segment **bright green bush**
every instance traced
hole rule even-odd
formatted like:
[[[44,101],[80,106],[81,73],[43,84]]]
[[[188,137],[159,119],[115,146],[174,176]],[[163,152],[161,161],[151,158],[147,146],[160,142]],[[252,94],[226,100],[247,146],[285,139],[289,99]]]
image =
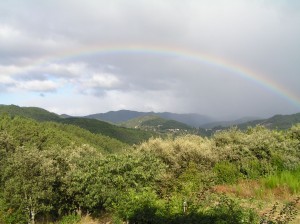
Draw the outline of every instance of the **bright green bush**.
[[[235,183],[241,175],[239,170],[237,166],[235,164],[231,163],[224,161],[226,162],[220,162],[216,164],[214,168],[214,172],[216,173],[218,181],[221,183]]]
[[[128,191],[124,192],[119,199],[118,202],[113,204],[114,209],[120,218],[125,221],[130,221],[130,223],[156,223],[156,213],[159,208],[158,202],[158,198],[156,194],[153,190],[149,189],[144,189],[140,192],[133,189],[129,189]]]

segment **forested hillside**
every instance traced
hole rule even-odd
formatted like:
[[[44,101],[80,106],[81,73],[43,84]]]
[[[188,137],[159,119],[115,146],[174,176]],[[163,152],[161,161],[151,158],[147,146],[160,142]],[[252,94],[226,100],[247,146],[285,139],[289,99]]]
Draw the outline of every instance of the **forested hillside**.
[[[121,223],[126,221],[132,224],[153,223],[157,224],[208,223],[300,223],[298,213],[300,196],[300,123],[285,131],[269,130],[261,126],[248,129],[244,132],[234,129],[218,132],[209,139],[194,135],[187,135],[164,138],[153,138],[139,145],[129,146],[114,139],[94,134],[74,126],[51,122],[39,122],[26,118],[1,115],[0,123],[0,223],[87,223],[86,218],[95,223],[100,223],[103,216],[112,223]]]
[[[15,145],[23,147],[35,147],[42,150],[46,150],[52,147],[56,147],[57,146],[62,148],[73,145],[76,146],[85,145],[89,145],[97,150],[102,153],[107,153],[119,151],[128,146],[128,145],[116,139],[106,136],[99,134],[94,134],[86,130],[73,125],[69,125],[53,122],[43,122],[41,123],[34,120],[17,116],[13,117],[6,115],[0,115],[0,129],[5,135],[9,136],[13,136],[13,141]]]
[[[213,119],[207,116],[196,114],[179,114],[167,112],[155,113],[157,112],[142,112],[126,110],[121,110],[119,111],[111,111],[106,113],[102,113],[94,114],[86,116],[86,117],[96,119],[113,123],[117,124],[118,123],[122,123],[139,117],[148,116],[157,116],[164,119],[169,120],[174,120],[196,128],[203,124],[208,123],[213,121]]]
[[[150,115],[148,116],[144,116],[135,118],[119,124],[123,127],[139,129],[161,133],[195,133],[196,129],[189,126],[183,123],[174,120],[170,120],[164,119],[158,116]]]
[[[20,116],[34,119],[38,121],[58,121],[60,117],[57,114],[53,113],[50,112],[41,108],[35,107],[21,107],[14,105],[0,105],[0,114],[8,114],[12,116]]]
[[[281,130],[290,128],[291,126],[295,124],[300,123],[300,113],[295,113],[297,114],[285,115],[276,115],[272,117],[267,119],[257,120],[240,124],[237,126],[241,129],[245,129],[249,127],[249,126],[253,126],[252,127],[259,124],[271,129],[277,129]]]
[[[150,132],[137,129],[120,127],[101,121],[95,119],[83,118],[64,118],[66,119],[61,119],[59,122],[66,124],[72,124],[87,130],[93,133],[105,135],[111,137],[128,144],[137,144],[147,140],[153,136],[157,136],[157,134],[153,132]]]
[[[18,116],[27,118],[31,118],[37,121],[52,121],[76,126],[87,130],[95,134],[99,134],[113,138],[118,140],[127,144],[137,144],[147,140],[153,136],[158,136],[153,132],[149,132],[128,128],[124,128],[101,121],[95,119],[91,119],[78,117],[60,116],[56,114],[40,108],[32,107],[21,107],[13,105],[8,106],[6,105],[0,105],[0,114],[7,114],[11,116]]]

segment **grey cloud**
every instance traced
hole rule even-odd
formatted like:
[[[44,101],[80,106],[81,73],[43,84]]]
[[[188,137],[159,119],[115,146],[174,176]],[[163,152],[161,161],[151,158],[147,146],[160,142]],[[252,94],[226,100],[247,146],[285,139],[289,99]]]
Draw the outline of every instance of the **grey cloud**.
[[[217,66],[182,57],[151,52],[106,52],[90,54],[79,54],[87,50],[92,51],[102,47],[135,45],[163,47],[201,53],[229,61],[238,66],[247,68],[254,73],[281,85],[300,99],[299,79],[300,37],[300,6],[297,1],[221,0],[212,1],[206,0],[172,0],[160,1],[136,0],[124,1],[97,0],[85,1],[81,0],[49,1],[27,0],[23,1],[12,0],[0,2],[0,83],[2,92],[9,91],[47,92],[54,93],[43,96],[46,100],[50,99],[48,107],[65,114],[63,102],[55,104],[55,97],[63,98],[60,94],[65,94],[64,99],[76,98],[81,105],[85,105],[86,112],[101,112],[96,105],[89,102],[96,101],[108,110],[115,109],[148,109],[179,112],[196,112],[220,116],[263,115],[298,112],[300,107],[291,104],[281,96],[252,81],[240,78],[238,74],[230,72]],[[31,104],[41,103],[39,98]]]

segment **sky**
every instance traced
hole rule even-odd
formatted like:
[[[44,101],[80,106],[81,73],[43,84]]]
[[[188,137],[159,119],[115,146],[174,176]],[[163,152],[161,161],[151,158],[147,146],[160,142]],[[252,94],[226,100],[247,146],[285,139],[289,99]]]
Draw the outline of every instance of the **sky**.
[[[41,107],[57,114],[84,115],[124,109],[142,111],[186,113],[196,113],[220,119],[238,118],[247,116],[268,117],[277,114],[290,114],[300,112],[300,1],[294,0],[123,0],[10,0],[0,2],[0,104]]]

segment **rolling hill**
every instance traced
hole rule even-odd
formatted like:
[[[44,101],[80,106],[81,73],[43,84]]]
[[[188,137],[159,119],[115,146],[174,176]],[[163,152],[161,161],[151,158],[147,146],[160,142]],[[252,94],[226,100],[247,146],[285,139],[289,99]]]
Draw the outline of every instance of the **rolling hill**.
[[[140,130],[135,129],[116,126],[109,123],[94,119],[86,118],[80,118],[70,117],[72,118],[68,118],[62,119],[60,121],[61,123],[74,125],[80,127],[89,131],[93,133],[100,134],[113,138],[117,139],[122,142],[129,144],[137,144],[147,140],[153,136],[157,135],[153,132],[151,132]]]
[[[228,123],[227,125],[218,124],[218,126],[215,126],[210,128],[206,128],[207,132],[209,132],[213,133],[217,131],[227,129],[234,126],[241,130],[245,130],[250,127],[254,127],[258,125],[264,126],[265,127],[269,129],[285,130],[300,122],[300,113],[295,113],[297,114],[285,115],[275,115],[271,117],[266,119],[262,119],[254,120],[238,124],[232,124]]]
[[[50,121],[65,124],[74,125],[78,127],[83,128],[91,132],[91,133],[104,135],[118,140],[127,144],[136,144],[144,141],[158,134],[154,132],[160,133],[167,132],[168,129],[175,129],[191,131],[194,133],[193,128],[197,124],[201,123],[200,128],[197,126],[199,135],[208,136],[219,130],[227,129],[232,126],[237,126],[239,129],[244,130],[248,127],[253,127],[257,125],[262,125],[271,129],[289,129],[293,124],[300,123],[300,113],[288,115],[276,115],[267,119],[258,119],[240,123],[244,120],[238,120],[234,121],[209,123],[204,122],[211,119],[202,115],[192,114],[159,113],[149,112],[141,112],[125,110],[91,115],[84,117],[72,117],[68,115],[58,115],[41,108],[35,107],[21,107],[14,105],[0,105],[0,114],[8,114],[11,116],[19,116],[33,119],[40,122]],[[111,122],[124,121],[119,123],[122,127],[99,120],[103,118]],[[186,123],[193,123],[194,125],[190,126]]]
[[[86,118],[91,118],[95,119],[109,122],[114,123],[120,123],[125,122],[132,119],[145,116],[152,116],[150,115],[158,116],[165,119],[170,120],[174,120],[179,122],[184,123],[192,127],[196,127],[197,128],[201,125],[208,123],[213,122],[213,119],[207,116],[196,114],[181,114],[166,112],[161,113],[149,112],[141,112],[126,110],[122,110],[118,111],[111,111],[106,113],[102,113],[94,114],[86,116]]]
[[[266,127],[270,129],[276,129],[281,130],[290,128],[293,125],[297,123],[300,123],[300,113],[295,113],[297,114],[285,115],[276,115],[270,118],[266,119],[257,120],[251,121],[237,125],[238,128],[242,129],[242,130],[247,128],[248,127],[252,127],[257,125],[261,125]]]
[[[259,120],[261,120],[261,118],[255,117],[246,117],[242,118],[235,120],[220,121],[209,123],[202,125],[201,124],[201,128],[210,129],[216,127],[223,126],[221,127],[226,127],[233,126],[245,123],[252,121]]]
[[[40,108],[34,107],[21,107],[14,105],[0,105],[0,114],[7,114],[11,116],[18,116],[33,119],[37,121],[42,122],[50,121],[65,124],[73,125],[82,128],[91,132],[91,133],[104,135],[118,140],[124,143],[129,144],[137,144],[146,140],[155,135],[155,133],[139,130],[121,127],[114,125],[101,121],[95,119],[75,117],[65,116],[61,117],[56,114]]]
[[[138,117],[127,121],[120,124],[121,126],[131,128],[146,130],[150,131],[149,130],[161,133],[171,132],[175,133],[180,132],[184,132],[189,133],[193,131],[195,132],[195,128],[193,128],[183,123],[173,120],[168,120],[160,117],[156,115],[148,115],[146,116]]]
[[[58,121],[60,120],[60,116],[54,113],[52,113],[44,109],[36,107],[21,107],[14,105],[0,105],[0,114],[8,114],[12,116],[20,116],[33,119],[39,121]]]

